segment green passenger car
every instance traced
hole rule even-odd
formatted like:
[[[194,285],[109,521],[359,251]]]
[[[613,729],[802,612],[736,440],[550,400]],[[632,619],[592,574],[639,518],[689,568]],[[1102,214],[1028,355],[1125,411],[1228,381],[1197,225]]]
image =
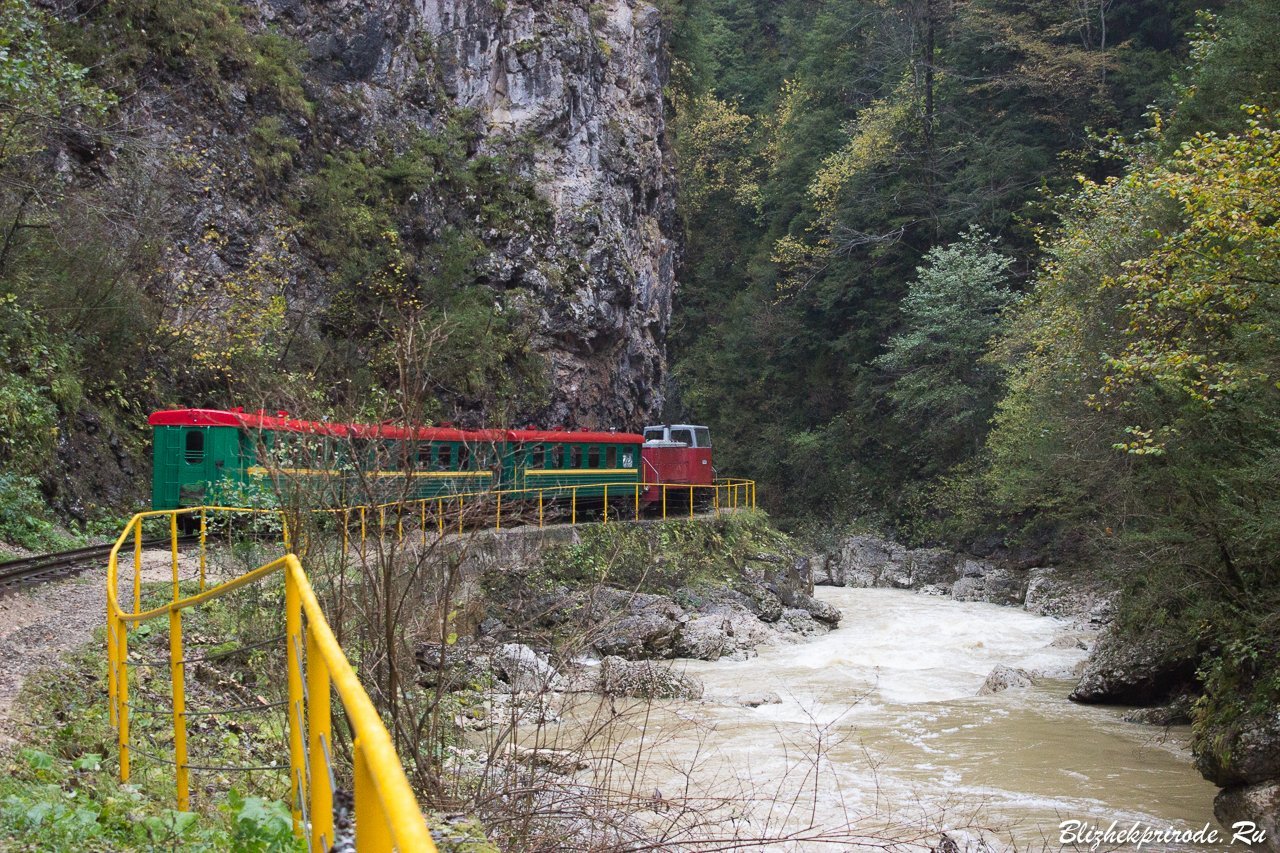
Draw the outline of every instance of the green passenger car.
[[[462,430],[436,427],[422,428],[301,421],[280,413],[186,409],[155,412],[149,419],[154,435],[152,508],[167,509],[205,505],[243,505],[250,500],[336,507],[503,492],[505,501],[573,500],[583,504],[636,499],[641,478],[641,436],[629,433],[544,430]]]

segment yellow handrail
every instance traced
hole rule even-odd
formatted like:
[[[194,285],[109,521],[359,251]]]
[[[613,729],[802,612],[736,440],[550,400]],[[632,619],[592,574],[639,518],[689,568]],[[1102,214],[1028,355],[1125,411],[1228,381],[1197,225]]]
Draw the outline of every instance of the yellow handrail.
[[[172,541],[175,600],[158,608],[125,612],[118,603],[118,552],[131,534],[139,537],[144,519],[167,515],[174,531],[177,517],[183,513],[239,509],[221,507],[139,513],[132,518],[111,551],[107,574],[107,596],[110,717],[117,730],[121,782],[130,780],[127,626],[165,615],[169,617],[173,707],[175,780],[178,810],[189,810],[190,772],[187,755],[182,612],[278,572],[284,575],[291,789],[296,833],[309,836],[311,850],[322,853],[333,843],[330,684],[336,690],[354,732],[356,841],[358,851],[422,851],[432,853],[436,850],[390,736],[331,631],[299,559],[290,553],[222,584],[182,598],[178,593],[176,536]],[[306,804],[309,826],[302,821],[302,805]]]
[[[330,688],[336,689],[354,731],[355,806],[359,851],[435,851],[391,738],[326,621],[300,561],[293,553],[287,513],[278,509],[210,506],[139,513],[133,516],[111,549],[107,574],[107,630],[109,714],[117,733],[121,782],[129,781],[131,766],[128,661],[128,626],[164,616],[169,618],[175,773],[178,809],[187,810],[191,804],[187,747],[182,612],[278,572],[284,574],[290,778],[295,831],[309,836],[313,851],[326,851],[332,840],[331,718]],[[634,502],[635,520],[640,520],[641,494],[659,489],[662,518],[667,519],[668,491],[674,488],[677,501],[688,495],[688,518],[693,518],[697,494],[711,492],[707,503],[718,517],[723,510],[755,506],[755,483],[749,479],[722,479],[708,485],[671,484],[625,481],[472,492],[404,501],[314,511],[324,513],[342,512],[344,557],[348,549],[352,511],[358,509],[361,553],[365,554],[370,510],[377,510],[378,537],[386,530],[386,509],[396,508],[395,536],[404,538],[404,508],[417,504],[424,543],[429,505],[434,507],[439,536],[445,537],[445,506],[458,500],[458,531],[462,531],[467,498],[483,514],[486,500],[495,500],[499,529],[504,495],[509,504],[537,500],[539,528],[544,527],[546,498],[568,497],[571,522],[578,523],[579,489],[602,489],[604,500],[603,522],[610,523],[608,488]],[[284,556],[212,588],[206,588],[206,550],[209,513],[264,514],[280,516]],[[145,611],[141,609],[142,537],[144,520],[166,519],[170,543],[173,601]],[[199,594],[182,597],[179,580],[178,517],[198,514],[199,526]],[[125,611],[118,602],[119,551],[133,536],[133,611]],[[624,513],[616,511],[611,515],[621,521]]]

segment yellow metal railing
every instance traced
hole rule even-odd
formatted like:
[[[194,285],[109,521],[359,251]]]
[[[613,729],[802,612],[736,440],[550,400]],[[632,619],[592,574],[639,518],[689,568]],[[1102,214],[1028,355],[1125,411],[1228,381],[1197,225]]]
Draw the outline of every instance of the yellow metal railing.
[[[696,519],[699,506],[719,517],[722,512],[756,508],[756,483],[750,479],[719,479],[713,484],[699,485],[628,482],[569,484],[531,488],[478,491],[316,511],[320,514],[340,516],[343,554],[347,552],[354,537],[363,547],[372,534],[382,538],[388,529],[395,528],[397,540],[404,540],[405,519],[416,522],[424,545],[432,528],[439,537],[455,529],[459,534],[468,529],[505,529],[512,521],[533,523],[536,509],[536,526],[543,529],[552,519],[548,516],[553,507],[568,514],[567,522],[576,525],[588,504],[601,512],[600,521],[642,520],[651,490],[661,493],[653,502],[656,515],[663,520]],[[589,501],[580,497],[580,492],[594,495]]]
[[[361,851],[435,851],[392,740],[326,621],[299,559],[295,555],[287,513],[281,510],[212,506],[138,513],[130,521],[111,550],[107,575],[107,633],[109,714],[117,733],[120,780],[128,783],[131,771],[128,627],[164,617],[168,619],[175,778],[178,810],[190,808],[190,787],[182,613],[187,610],[278,573],[284,576],[290,790],[296,830],[309,839],[312,850],[326,852],[332,840],[331,687],[336,691],[352,726],[357,849]],[[313,511],[314,516],[342,514],[342,554],[347,555],[356,522],[362,551],[370,536],[384,537],[392,513],[397,540],[405,539],[405,518],[418,522],[424,544],[432,530],[441,538],[454,530],[452,514],[457,513],[457,531],[492,523],[495,529],[503,529],[503,520],[527,520],[536,505],[538,528],[546,526],[550,506],[568,512],[570,524],[579,523],[579,491],[595,490],[590,502],[599,506],[603,523],[641,517],[650,490],[661,490],[654,502],[663,519],[694,518],[699,505],[716,513],[757,506],[755,482],[735,479],[700,485],[619,482],[474,492],[399,502]],[[285,555],[238,577],[207,589],[207,549],[210,515],[219,513],[278,516]],[[142,610],[143,526],[149,519],[167,522],[173,600],[159,607]],[[180,584],[179,517],[189,516],[198,532],[198,594],[183,597]],[[132,611],[126,611],[119,603],[119,554],[132,537]],[[679,504],[679,513],[668,512],[673,501]]]
[[[201,524],[200,574],[202,592],[183,598],[179,585],[177,518],[183,514],[199,514],[203,521],[214,510],[249,511],[226,508],[189,509],[136,514],[112,548],[107,577],[107,636],[110,717],[117,731],[120,781],[129,782],[131,761],[128,626],[167,616],[169,629],[175,779],[178,810],[190,810],[190,764],[188,756],[182,612],[277,573],[284,574],[290,789],[296,831],[309,839],[310,850],[325,853],[333,842],[332,724],[330,702],[331,687],[336,690],[354,734],[354,798],[358,851],[436,851],[390,736],[329,627],[300,562],[292,553],[212,588],[204,589],[206,524]],[[140,609],[141,535],[144,520],[167,516],[172,538],[173,601],[145,611]],[[118,602],[118,553],[133,534],[134,540],[134,611],[125,612]]]

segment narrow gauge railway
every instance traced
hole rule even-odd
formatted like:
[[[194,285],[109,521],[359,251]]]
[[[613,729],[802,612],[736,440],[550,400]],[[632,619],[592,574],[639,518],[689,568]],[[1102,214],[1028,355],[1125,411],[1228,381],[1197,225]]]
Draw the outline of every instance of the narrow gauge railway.
[[[20,589],[76,575],[88,569],[101,566],[110,555],[112,543],[111,543],[7,561],[0,564],[0,598]],[[170,548],[171,540],[166,537],[142,541],[143,548]],[[195,541],[195,537],[183,537],[178,540],[180,544]]]

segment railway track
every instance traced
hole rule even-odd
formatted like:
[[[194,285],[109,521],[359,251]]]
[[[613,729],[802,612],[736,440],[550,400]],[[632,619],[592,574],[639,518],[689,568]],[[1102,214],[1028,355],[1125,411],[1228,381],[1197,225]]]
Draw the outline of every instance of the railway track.
[[[22,588],[73,576],[92,567],[105,564],[113,545],[109,543],[0,563],[0,598]],[[144,548],[169,547],[171,539],[166,537],[142,541]],[[182,537],[178,543],[193,541],[194,537]]]

